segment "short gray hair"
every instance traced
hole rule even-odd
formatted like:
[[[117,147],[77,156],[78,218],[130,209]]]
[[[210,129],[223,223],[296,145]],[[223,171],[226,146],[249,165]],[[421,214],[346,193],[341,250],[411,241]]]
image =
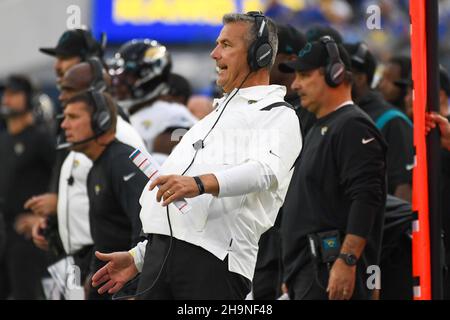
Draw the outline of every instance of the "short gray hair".
[[[256,40],[258,31],[255,18],[245,14],[237,13],[232,13],[223,15],[223,24],[225,25],[229,23],[244,22],[250,25],[249,30],[245,37],[248,47]],[[271,45],[273,52],[272,60],[266,69],[270,69],[274,64],[277,52],[278,46],[278,42],[277,29],[275,24],[272,19],[266,17],[268,32],[269,44]]]

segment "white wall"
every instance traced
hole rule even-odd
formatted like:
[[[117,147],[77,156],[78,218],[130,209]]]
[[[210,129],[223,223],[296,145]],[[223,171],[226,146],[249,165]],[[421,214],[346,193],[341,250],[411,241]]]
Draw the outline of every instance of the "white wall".
[[[0,37],[1,41],[0,60],[0,78],[11,72],[26,72],[31,75],[36,80],[46,80],[53,79],[52,68],[53,61],[50,57],[43,54],[38,51],[38,47],[51,47],[55,46],[59,37],[66,29],[66,22],[69,15],[66,12],[69,5],[78,5],[81,10],[81,24],[88,24],[90,16],[90,0],[0,0]]]

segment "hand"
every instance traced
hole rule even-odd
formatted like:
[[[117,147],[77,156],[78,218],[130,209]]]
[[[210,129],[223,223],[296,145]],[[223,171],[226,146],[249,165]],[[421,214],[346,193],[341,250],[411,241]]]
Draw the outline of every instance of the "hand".
[[[428,134],[432,129],[436,127],[436,125],[439,126],[440,131],[441,135],[441,143],[443,147],[449,150],[450,150],[450,125],[448,119],[436,113],[426,113],[425,121],[425,125],[426,133]]]
[[[352,297],[354,289],[355,283],[356,266],[349,266],[341,259],[337,259],[333,265],[330,272],[329,280],[327,290],[330,300],[348,300]]]
[[[26,239],[31,239],[32,235],[32,229],[34,225],[38,222],[39,218],[39,217],[29,213],[23,213],[18,216],[15,221],[14,227],[17,233],[23,235]]]
[[[39,219],[34,225],[32,229],[32,236],[33,242],[36,246],[42,250],[48,251],[48,242],[45,237],[41,234],[41,231],[46,228],[47,228],[47,222],[46,218],[39,218]]]
[[[42,216],[47,216],[51,214],[55,214],[57,210],[57,193],[49,193],[31,197],[25,203],[24,208],[31,210],[35,214]]]
[[[199,190],[197,185],[193,177],[174,175],[164,175],[166,176],[161,176],[154,180],[150,186],[148,190],[153,190],[156,186],[160,186],[156,196],[157,201],[160,202],[162,198],[164,200],[162,204],[164,206],[168,205],[174,201],[183,198],[191,198],[199,195]]]
[[[106,292],[113,294],[119,291],[124,285],[126,283],[137,275],[138,271],[134,263],[134,259],[129,252],[117,252],[106,254],[96,251],[95,254],[99,260],[107,262],[107,264],[96,272],[92,277],[92,286],[97,287],[106,282],[103,286],[98,289],[98,293],[102,294]]]

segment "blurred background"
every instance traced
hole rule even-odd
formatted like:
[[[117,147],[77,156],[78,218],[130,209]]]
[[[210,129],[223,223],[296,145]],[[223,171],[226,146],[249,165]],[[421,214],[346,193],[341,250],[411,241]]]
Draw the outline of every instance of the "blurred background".
[[[341,32],[345,42],[365,41],[381,62],[386,61],[392,54],[409,53],[409,13],[407,0],[388,1],[348,0],[90,0],[0,0],[0,25],[2,44],[0,55],[0,78],[12,72],[26,73],[45,91],[52,97],[56,96],[55,80],[52,68],[53,59],[39,52],[37,48],[55,46],[60,35],[67,29],[84,26],[92,30],[99,40],[102,32],[106,33],[108,42],[106,58],[110,57],[117,48],[126,41],[135,38],[153,38],[167,46],[173,57],[173,71],[186,77],[191,83],[195,93],[207,94],[214,77],[214,62],[208,56],[220,31],[222,14],[230,12],[246,12],[252,10],[261,10],[278,22],[289,23],[303,31],[314,24],[324,24],[332,26]],[[440,0],[439,36],[440,40],[440,62],[448,68],[450,64],[449,46],[450,0]],[[379,28],[369,29],[367,25],[368,21],[373,23],[372,11],[368,12],[370,6],[375,4],[380,11]]]

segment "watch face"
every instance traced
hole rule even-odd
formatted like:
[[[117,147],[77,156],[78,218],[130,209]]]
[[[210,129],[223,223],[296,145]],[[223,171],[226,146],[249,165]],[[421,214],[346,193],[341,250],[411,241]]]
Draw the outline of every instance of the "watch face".
[[[341,253],[339,256],[347,265],[352,266],[356,265],[357,263],[357,257],[355,255],[351,254],[349,254]]]
[[[346,260],[347,264],[352,265],[356,265],[357,261],[357,259],[355,255],[349,254],[351,255],[347,255]]]

